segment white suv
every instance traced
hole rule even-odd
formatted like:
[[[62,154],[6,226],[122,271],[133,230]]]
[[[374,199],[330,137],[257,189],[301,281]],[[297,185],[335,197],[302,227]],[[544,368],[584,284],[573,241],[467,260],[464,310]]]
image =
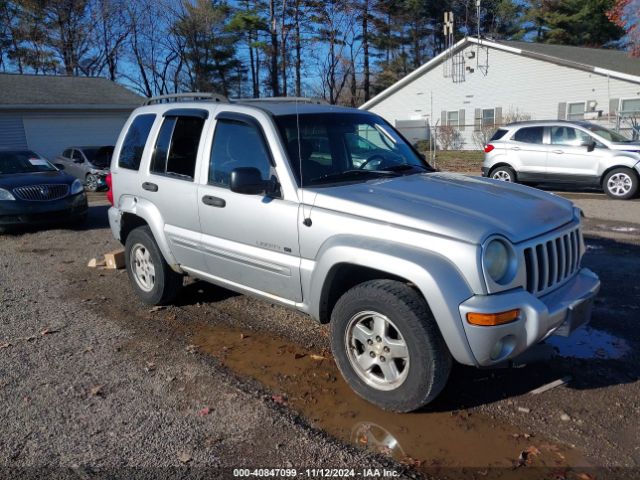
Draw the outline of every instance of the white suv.
[[[619,133],[589,122],[547,121],[513,123],[499,128],[484,149],[485,157],[482,169],[483,176],[510,182],[518,182],[527,184],[554,183],[601,187],[610,197],[618,199],[630,199],[636,195],[640,181],[640,143],[634,143]]]

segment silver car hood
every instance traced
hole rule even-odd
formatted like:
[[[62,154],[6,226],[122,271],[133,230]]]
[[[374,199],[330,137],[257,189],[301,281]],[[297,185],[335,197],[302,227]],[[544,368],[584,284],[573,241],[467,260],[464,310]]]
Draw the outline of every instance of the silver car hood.
[[[640,143],[630,143],[624,142],[626,143],[611,143],[609,144],[609,148],[613,150],[618,150],[632,152],[640,153]]]
[[[317,194],[314,200],[315,207],[361,216],[377,221],[437,234],[479,244],[492,234],[500,234],[517,243],[553,230],[571,221],[574,216],[572,203],[566,199],[529,187],[478,177],[439,172],[380,179],[363,183],[314,189]]]

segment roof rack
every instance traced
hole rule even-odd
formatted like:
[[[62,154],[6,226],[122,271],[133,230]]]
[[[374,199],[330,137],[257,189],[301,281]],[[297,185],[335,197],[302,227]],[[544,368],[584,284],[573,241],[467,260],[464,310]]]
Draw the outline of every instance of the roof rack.
[[[278,103],[282,102],[289,103],[295,103],[318,104],[328,104],[328,102],[322,98],[310,97],[263,97],[259,98],[242,98],[232,99],[233,102],[241,103],[264,102],[269,102]]]
[[[149,105],[174,102],[189,101],[195,101],[200,100],[217,102],[222,103],[228,103],[229,101],[226,96],[214,93],[198,92],[190,92],[186,93],[181,93],[162,95],[150,98],[145,101],[144,105]]]

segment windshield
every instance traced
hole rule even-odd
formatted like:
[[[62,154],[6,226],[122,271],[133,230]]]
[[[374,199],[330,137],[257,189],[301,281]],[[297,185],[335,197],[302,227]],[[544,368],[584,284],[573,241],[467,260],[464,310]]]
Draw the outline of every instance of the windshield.
[[[276,117],[276,122],[286,145],[292,168],[299,184],[302,171],[302,186],[326,185],[335,183],[364,181],[382,176],[410,174],[433,170],[401,136],[384,121],[372,115],[363,113],[323,113],[318,114],[285,115]],[[298,143],[298,125],[300,141]]]
[[[15,174],[53,171],[57,170],[53,165],[46,160],[42,158],[34,152],[30,151],[0,151],[0,174]]]
[[[86,147],[82,148],[82,151],[85,155],[88,161],[92,164],[100,168],[105,168],[110,166],[111,158],[114,148],[113,146],[105,146],[103,147]]]
[[[599,136],[612,142],[629,143],[633,141],[619,133],[609,129],[595,125],[587,127],[588,130]]]

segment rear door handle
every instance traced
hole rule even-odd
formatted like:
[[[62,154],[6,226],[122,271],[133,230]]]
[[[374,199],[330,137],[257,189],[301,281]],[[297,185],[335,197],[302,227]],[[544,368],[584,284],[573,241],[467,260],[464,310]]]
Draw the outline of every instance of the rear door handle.
[[[552,153],[558,154],[562,154],[565,152],[562,150],[553,150]]]
[[[223,199],[218,197],[206,195],[202,197],[202,202],[207,205],[219,208],[224,208],[226,205],[226,201]]]
[[[157,192],[158,190],[158,185],[154,183],[149,182],[145,182],[142,184],[142,188],[145,190],[152,192]]]

